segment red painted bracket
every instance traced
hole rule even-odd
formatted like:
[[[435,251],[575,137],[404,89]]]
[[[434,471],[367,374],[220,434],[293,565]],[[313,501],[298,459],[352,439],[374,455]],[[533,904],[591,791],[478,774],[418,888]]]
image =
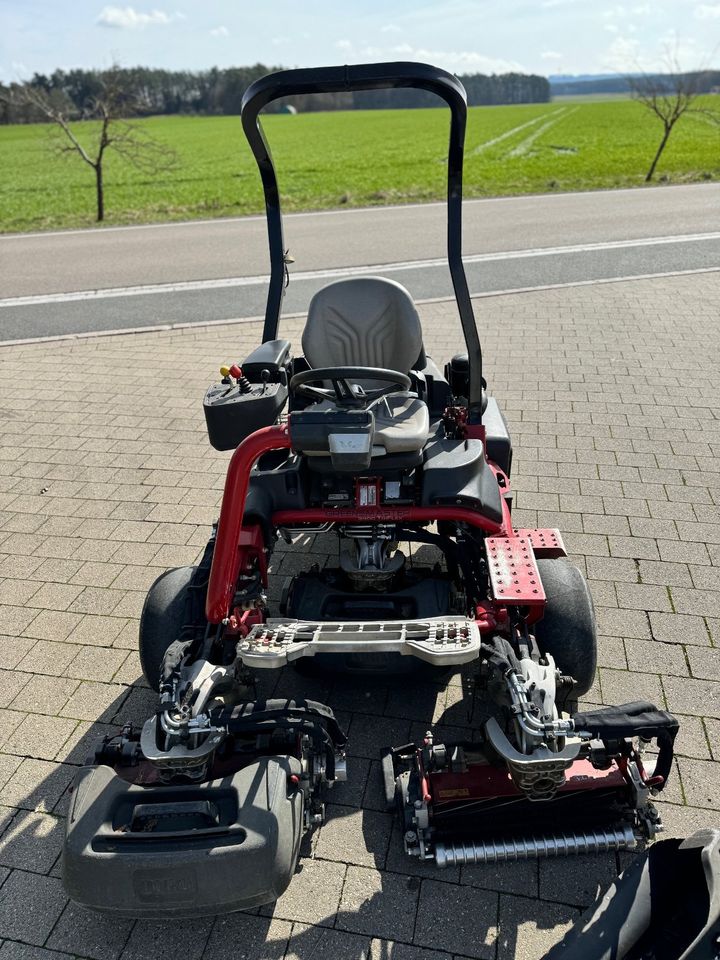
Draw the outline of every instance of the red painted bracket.
[[[538,607],[543,607],[546,599],[536,562],[530,538],[526,536],[515,536],[511,537],[489,537],[485,539],[491,585],[494,599],[502,604]]]
[[[568,556],[560,531],[555,528],[544,528],[540,529],[519,529],[515,531],[516,536],[529,539],[536,558],[546,558],[551,559],[564,557]]]

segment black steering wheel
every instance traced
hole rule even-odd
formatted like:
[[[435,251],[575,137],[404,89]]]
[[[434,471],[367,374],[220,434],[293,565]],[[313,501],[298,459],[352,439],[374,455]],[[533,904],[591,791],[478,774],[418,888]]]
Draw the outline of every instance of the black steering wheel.
[[[398,371],[381,368],[359,367],[330,367],[311,369],[297,373],[291,378],[289,386],[292,393],[317,401],[332,400],[340,406],[362,407],[384,395],[410,390],[411,384],[410,377]],[[360,393],[354,390],[351,381],[374,380],[388,382],[388,386],[366,390],[359,387]],[[311,385],[324,381],[331,381],[334,388],[330,389]]]

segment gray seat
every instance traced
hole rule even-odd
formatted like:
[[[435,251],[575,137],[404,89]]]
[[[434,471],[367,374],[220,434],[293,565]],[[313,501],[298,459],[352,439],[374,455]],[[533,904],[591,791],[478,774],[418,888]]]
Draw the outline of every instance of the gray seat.
[[[422,347],[422,330],[417,310],[409,293],[400,283],[380,277],[358,277],[333,282],[316,293],[310,302],[307,321],[302,337],[303,353],[312,367],[347,366],[353,365],[391,369],[407,373],[419,357]]]
[[[400,283],[380,277],[360,277],[333,282],[316,293],[310,303],[307,322],[302,337],[304,357],[313,368],[340,366],[377,367],[408,373],[420,356],[422,349],[422,331],[417,310],[409,293]],[[376,423],[373,439],[373,455],[420,451],[429,437],[429,415],[427,405],[412,394],[396,393],[380,399],[371,404]],[[369,389],[386,384],[370,380],[358,380],[359,385]]]

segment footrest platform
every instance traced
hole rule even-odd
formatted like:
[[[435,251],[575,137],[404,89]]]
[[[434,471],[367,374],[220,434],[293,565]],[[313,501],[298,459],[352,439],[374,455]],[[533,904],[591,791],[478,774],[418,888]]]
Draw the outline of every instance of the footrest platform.
[[[254,627],[248,635],[237,644],[238,655],[246,665],[258,668],[276,668],[296,659],[322,653],[397,653],[415,657],[437,666],[461,664],[478,658],[481,644],[480,632],[475,622],[464,617],[446,617],[417,620],[378,622],[315,622],[276,618]]]

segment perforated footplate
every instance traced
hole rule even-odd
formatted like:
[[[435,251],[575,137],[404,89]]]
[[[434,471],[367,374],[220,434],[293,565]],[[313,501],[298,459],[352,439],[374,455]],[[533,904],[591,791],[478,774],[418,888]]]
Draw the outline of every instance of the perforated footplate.
[[[508,604],[527,606],[542,606],[545,601],[545,595],[532,547],[530,538],[526,536],[514,536],[512,537],[488,537],[485,541],[493,596],[497,601]]]
[[[515,531],[516,536],[529,539],[536,557],[551,558],[567,557],[567,552],[560,531],[555,528],[538,528],[536,529],[519,529]]]
[[[437,666],[460,664],[474,660],[479,656],[481,642],[479,629],[474,621],[461,617],[448,617],[419,620],[380,622],[313,622],[288,619],[270,619],[266,624],[255,626],[246,638],[240,640],[237,647],[238,656],[246,665],[258,668],[278,668],[295,659],[322,653],[397,653],[415,657]]]

